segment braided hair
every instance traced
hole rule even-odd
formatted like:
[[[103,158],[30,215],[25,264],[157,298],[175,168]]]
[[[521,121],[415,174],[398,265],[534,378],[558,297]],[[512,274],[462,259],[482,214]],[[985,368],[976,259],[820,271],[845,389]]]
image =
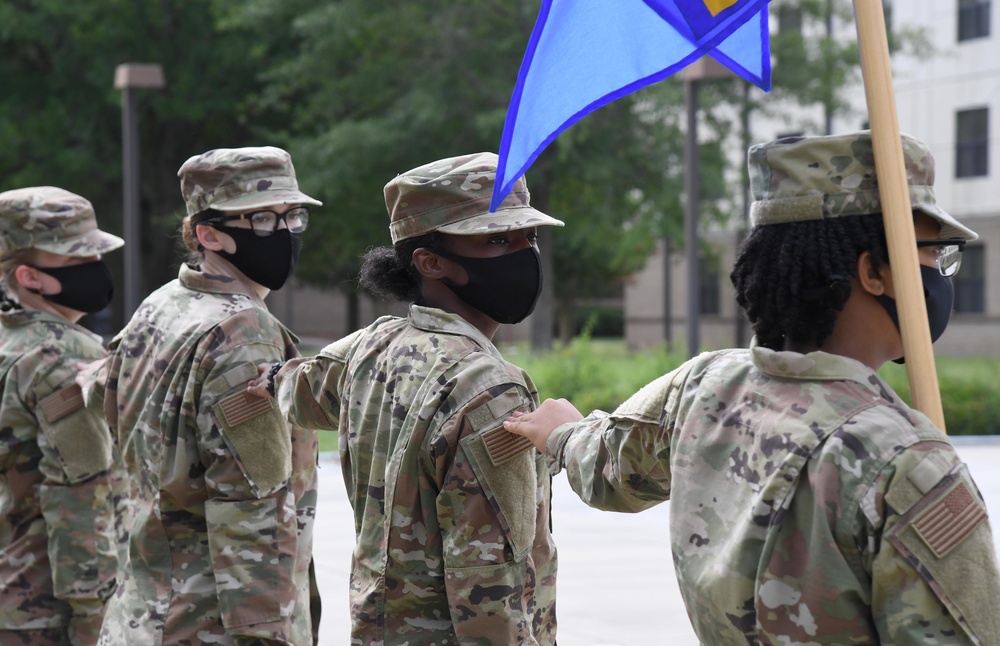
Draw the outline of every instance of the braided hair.
[[[775,350],[785,349],[786,342],[822,344],[832,333],[836,319],[850,295],[850,276],[857,276],[857,260],[864,251],[870,251],[873,269],[877,269],[889,259],[881,213],[811,221],[793,222],[755,227],[740,247],[730,278],[736,290],[737,302],[752,325],[760,345]]]
[[[413,252],[422,247],[432,248],[441,247],[442,235],[436,231],[420,236],[403,240],[392,247],[379,247],[369,250],[363,257],[359,277],[360,286],[374,296],[385,299],[394,299],[414,303],[421,303],[422,277],[413,264],[412,259]]]

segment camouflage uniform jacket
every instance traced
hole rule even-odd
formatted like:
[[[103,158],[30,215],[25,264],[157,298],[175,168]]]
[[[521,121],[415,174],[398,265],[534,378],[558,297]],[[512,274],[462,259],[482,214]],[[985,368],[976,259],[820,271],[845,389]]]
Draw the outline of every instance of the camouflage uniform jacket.
[[[246,386],[260,363],[292,358],[296,339],[272,316],[256,295],[237,279],[202,273],[183,265],[178,278],[150,295],[110,346],[104,409],[116,435],[131,482],[130,556],[118,593],[111,599],[102,634],[103,644],[312,644],[317,637],[318,603],[312,603],[312,536],[316,497],[318,444],[315,432],[288,427],[271,401],[248,396]]]
[[[993,539],[980,494],[949,441],[921,414],[909,408],[875,373],[857,361],[825,353],[774,352],[755,345],[749,350],[704,354],[645,387],[610,415],[595,413],[580,422],[557,427],[546,449],[565,465],[571,485],[589,505],[609,510],[637,511],[671,498],[670,533],[679,586],[699,639],[706,645],[1000,644],[1000,588]]]
[[[107,597],[113,592],[115,577],[114,514],[109,487],[109,474],[113,459],[111,438],[101,411],[85,408],[76,381],[75,361],[100,359],[106,354],[98,336],[58,316],[41,311],[16,311],[0,315],[3,328],[0,338],[0,511],[0,631],[64,628],[71,644],[94,644],[99,630]]]
[[[537,392],[526,372],[506,362],[487,338],[461,317],[436,309],[411,305],[409,319],[386,317],[330,346],[278,379],[278,401],[291,422],[312,428],[338,429],[342,469],[353,509],[356,539],[351,579],[352,644],[554,644],[556,555],[550,532],[550,475],[544,457],[525,442],[503,430],[502,423],[511,410],[531,410],[537,403]]]

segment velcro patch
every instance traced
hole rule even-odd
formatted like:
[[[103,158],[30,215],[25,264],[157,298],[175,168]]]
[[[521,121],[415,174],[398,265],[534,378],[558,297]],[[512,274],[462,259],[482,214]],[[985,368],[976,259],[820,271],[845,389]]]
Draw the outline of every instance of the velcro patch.
[[[935,503],[925,510],[914,520],[912,525],[916,532],[938,558],[942,558],[961,543],[987,516],[984,506],[975,494],[971,492],[964,481],[959,480],[954,486]]]
[[[271,411],[273,407],[272,399],[253,396],[244,390],[235,393],[219,401],[218,409],[225,427],[230,428],[238,425],[260,415]]]
[[[532,443],[526,437],[514,434],[505,430],[502,425],[494,429],[485,432],[481,434],[488,454],[493,465],[498,466],[532,447]]]
[[[522,405],[523,401],[516,388],[511,388],[466,414],[474,430],[480,433],[492,464],[498,466],[533,446],[527,438],[510,433],[503,428],[502,423],[511,413]]]
[[[39,405],[47,421],[51,424],[84,407],[81,387],[77,384],[72,384],[47,396],[40,401]]]

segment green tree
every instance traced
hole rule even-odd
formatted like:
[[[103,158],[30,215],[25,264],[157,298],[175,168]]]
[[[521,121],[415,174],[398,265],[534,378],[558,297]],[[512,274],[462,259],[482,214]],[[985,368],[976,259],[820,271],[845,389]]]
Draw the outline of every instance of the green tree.
[[[0,190],[32,185],[57,185],[91,199],[103,228],[121,233],[122,189],[121,94],[111,86],[116,65],[126,62],[155,62],[163,64],[167,88],[140,94],[142,248],[144,293],[174,277],[181,257],[177,250],[177,227],[183,211],[176,171],[189,156],[215,147],[249,145],[262,125],[243,116],[269,52],[283,37],[283,30],[218,31],[219,13],[237,0],[92,0],[66,3],[59,0],[7,0],[0,4],[0,131]],[[123,253],[112,253],[107,258],[121,285]],[[121,323],[120,301],[115,322]]]
[[[257,105],[285,116],[276,137],[288,139],[297,162],[310,170],[302,173],[304,185],[326,203],[300,265],[300,278],[321,285],[347,285],[356,276],[360,257],[370,246],[388,244],[387,223],[381,187],[397,173],[441,157],[498,148],[507,106],[539,4],[538,0],[418,0],[388,5],[359,0],[343,0],[317,7],[299,3],[289,38],[301,46],[270,66]],[[559,306],[564,330],[578,298],[605,293],[641,266],[665,224],[676,218],[681,141],[674,122],[664,118],[665,105],[673,105],[677,87],[671,85],[620,100],[572,128],[542,155],[527,174],[533,205],[567,221],[567,228],[550,233],[554,254]],[[281,15],[288,7],[286,0],[256,0],[231,16],[230,26],[240,28]]]

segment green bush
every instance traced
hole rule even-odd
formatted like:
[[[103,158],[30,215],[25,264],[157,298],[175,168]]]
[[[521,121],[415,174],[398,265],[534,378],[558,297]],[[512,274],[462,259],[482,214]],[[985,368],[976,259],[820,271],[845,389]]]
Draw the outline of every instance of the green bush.
[[[610,411],[644,385],[681,364],[686,357],[666,352],[663,348],[633,352],[626,351],[621,341],[594,340],[582,336],[566,346],[542,355],[531,355],[519,346],[503,349],[508,360],[524,368],[533,377],[542,398],[567,398],[585,414],[594,409]],[[948,431],[951,435],[1000,435],[1000,398],[997,385],[1000,381],[1000,359],[938,359],[939,383]],[[905,367],[889,363],[879,373],[906,402],[911,401]]]
[[[669,353],[662,348],[627,353],[621,341],[596,341],[583,335],[567,345],[540,356],[528,354],[519,346],[505,348],[503,352],[507,360],[525,369],[533,379],[542,398],[566,398],[584,413],[597,409],[611,411],[645,384],[679,366],[685,359],[683,355]]]
[[[1000,381],[1000,360],[980,358],[938,358],[937,362],[938,380],[948,433],[952,435],[1000,435],[1000,398],[997,385]],[[905,366],[894,364],[888,364],[881,369],[880,374],[903,399],[910,402],[910,391]]]
[[[532,354],[523,344],[500,348],[507,360],[525,369],[535,382],[541,398],[566,398],[585,414],[596,409],[611,411],[645,384],[679,366],[685,359],[685,355],[669,353],[662,348],[632,352],[626,351],[621,340],[596,340],[583,336],[569,344],[541,355]],[[1000,435],[1000,396],[997,385],[1000,381],[1000,359],[953,359],[938,359],[939,382],[948,430],[950,435]],[[879,373],[903,399],[909,402],[909,387],[904,365],[888,364]],[[322,433],[321,450],[336,450],[336,433]]]

